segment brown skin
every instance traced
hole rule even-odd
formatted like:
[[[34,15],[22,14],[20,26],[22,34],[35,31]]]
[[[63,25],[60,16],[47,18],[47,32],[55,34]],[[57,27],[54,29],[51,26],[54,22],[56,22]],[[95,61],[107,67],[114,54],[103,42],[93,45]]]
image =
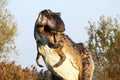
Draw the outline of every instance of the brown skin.
[[[57,41],[56,38],[57,33],[54,34],[53,32],[53,36],[47,37],[49,36],[46,36],[48,40],[49,42],[50,40],[49,44],[50,42],[50,47],[54,49],[56,53],[59,53],[57,54],[61,57],[60,58],[59,62],[55,65],[54,66],[54,67],[58,67],[65,61],[66,57],[61,49],[62,49],[62,42],[61,41]],[[40,63],[39,65],[40,53],[38,52],[36,59],[37,64],[41,67],[43,67]],[[42,32],[44,31],[40,30],[44,28],[42,27],[41,26],[39,30]],[[38,42],[40,41],[36,41]],[[37,43],[37,44],[38,44],[39,43]]]
[[[62,45],[61,41],[57,41],[56,38],[57,33],[59,32],[63,33],[61,32],[65,31],[65,29],[64,24],[59,15],[59,13],[55,13],[49,10],[44,10],[43,12],[42,10],[38,16],[36,23],[39,24],[35,27],[39,27],[38,32],[43,34],[44,36],[45,34],[45,36],[48,40],[50,44],[49,47],[53,48],[55,51],[56,52],[57,52],[60,57],[60,61],[55,65],[54,66],[54,67],[58,67],[63,63],[66,58],[66,57],[62,51],[61,48],[62,50]],[[40,53],[38,52],[36,59],[37,64],[41,67],[43,67],[40,63],[39,65]],[[48,30],[46,35],[46,33],[45,33],[45,29]],[[52,30],[52,32],[48,32],[51,30]],[[37,43],[38,45],[38,40]],[[60,26],[57,26],[58,25]],[[48,35],[50,36],[47,36]]]
[[[63,25],[58,27],[57,25],[57,27],[55,26],[56,24],[50,24],[52,23],[48,24],[48,23],[52,21],[50,20],[56,21],[55,16],[54,18],[52,17],[54,19],[48,18],[47,19],[45,15],[43,19],[41,19],[43,21],[39,21],[40,19],[41,13],[40,15],[39,13],[39,16],[36,22],[38,25],[34,27],[39,27],[38,31],[35,30],[35,32],[39,32],[41,36],[42,35],[43,35],[48,45],[51,49],[55,49],[53,50],[60,56],[60,60],[57,64],[56,63],[54,67],[59,67],[64,62],[66,57],[64,53],[66,52],[63,52],[63,48],[67,50],[68,51],[70,51],[70,54],[68,55],[72,56],[73,59],[71,60],[75,61],[70,63],[74,65],[72,66],[77,69],[78,70],[79,70],[78,80],[92,80],[93,73],[94,69],[94,65],[90,51],[82,44],[80,43],[74,43],[68,36],[63,33],[65,29],[64,27],[63,29]],[[41,55],[38,51],[38,54],[36,58],[36,61],[39,66],[41,67],[43,66],[39,64],[39,60]],[[38,39],[37,44],[39,48],[39,45],[41,45],[40,41]],[[49,16],[51,12],[52,11],[50,11]],[[45,9],[44,14],[46,11]],[[42,56],[43,58],[45,57],[43,56]],[[58,22],[57,24],[58,25]]]
[[[82,59],[82,68],[83,66],[82,71],[82,80],[92,80],[93,73],[94,69],[94,64],[92,58],[92,56],[89,50],[85,47],[83,43],[76,43],[77,50],[81,53]]]
[[[62,50],[63,44],[61,40],[59,41],[55,40],[57,39],[56,35],[57,37],[57,32],[54,36],[54,42],[56,43],[52,43],[51,48],[53,48],[54,49],[57,54],[58,52],[58,54],[60,57],[60,59],[58,63],[54,65],[54,67],[58,67],[65,61],[66,57],[63,52]]]
[[[88,47],[85,47],[83,43],[74,43],[67,35],[63,34],[58,34],[56,37],[57,40],[59,41],[63,41],[62,44],[63,44],[63,48],[66,48],[71,51],[71,54],[69,55],[73,56],[74,60],[76,63],[74,63],[78,66],[74,66],[75,68],[79,70],[79,77],[78,75],[79,79],[80,80],[92,80],[93,73],[94,69],[94,65],[91,53],[87,48]],[[70,47],[74,48],[72,49],[72,51]]]

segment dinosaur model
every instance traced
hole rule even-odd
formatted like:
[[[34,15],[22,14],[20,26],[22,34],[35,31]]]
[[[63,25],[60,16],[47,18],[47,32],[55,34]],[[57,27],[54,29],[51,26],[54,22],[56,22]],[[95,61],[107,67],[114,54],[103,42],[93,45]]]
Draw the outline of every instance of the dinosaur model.
[[[41,67],[44,67],[39,63],[40,56],[42,56],[48,70],[54,75],[59,77],[59,80],[92,80],[92,78],[94,70],[94,65],[92,57],[90,51],[85,47],[83,43],[76,43],[71,40],[64,32],[65,31],[65,27],[64,23],[61,18],[60,15],[60,13],[53,12],[47,8],[39,13],[38,17],[35,23],[34,35],[37,45],[37,49],[38,53],[36,59],[37,64]]]

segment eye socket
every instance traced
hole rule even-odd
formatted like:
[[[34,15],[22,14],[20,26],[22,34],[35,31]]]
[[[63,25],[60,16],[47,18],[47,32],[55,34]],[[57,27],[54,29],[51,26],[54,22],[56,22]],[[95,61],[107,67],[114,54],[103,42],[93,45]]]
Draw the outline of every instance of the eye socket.
[[[54,25],[55,25],[55,21],[53,20],[51,20],[50,23]]]
[[[56,27],[55,28],[56,24],[56,21],[53,19],[49,20],[51,19],[48,19],[48,24],[46,25],[48,25],[50,29],[55,29]]]

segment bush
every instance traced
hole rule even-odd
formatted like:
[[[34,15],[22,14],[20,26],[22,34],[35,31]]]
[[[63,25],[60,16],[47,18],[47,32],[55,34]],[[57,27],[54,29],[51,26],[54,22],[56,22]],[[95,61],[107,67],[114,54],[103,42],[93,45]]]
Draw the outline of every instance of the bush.
[[[42,69],[39,73],[34,65],[32,68],[33,69],[31,69],[27,67],[24,69],[22,69],[21,65],[15,65],[15,64],[14,60],[13,62],[8,62],[10,63],[4,62],[0,62],[0,73],[1,77],[0,75],[0,80],[51,80],[51,74],[48,70],[44,71]]]

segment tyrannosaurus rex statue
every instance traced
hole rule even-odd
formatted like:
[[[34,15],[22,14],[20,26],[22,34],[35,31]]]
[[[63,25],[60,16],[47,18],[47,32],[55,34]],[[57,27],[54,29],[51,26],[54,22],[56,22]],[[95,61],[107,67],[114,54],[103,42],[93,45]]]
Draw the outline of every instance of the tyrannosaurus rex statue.
[[[94,65],[90,51],[81,43],[76,43],[71,40],[64,32],[65,31],[65,27],[64,23],[61,18],[60,15],[60,13],[52,12],[52,11],[48,9],[40,12],[37,19],[35,24],[34,35],[37,45],[38,55],[37,53],[36,61],[39,66],[42,67],[42,66],[39,62],[40,56],[42,56],[45,63],[48,69],[49,70],[50,70],[53,75],[60,77],[60,80],[92,80],[93,73],[94,69]]]

